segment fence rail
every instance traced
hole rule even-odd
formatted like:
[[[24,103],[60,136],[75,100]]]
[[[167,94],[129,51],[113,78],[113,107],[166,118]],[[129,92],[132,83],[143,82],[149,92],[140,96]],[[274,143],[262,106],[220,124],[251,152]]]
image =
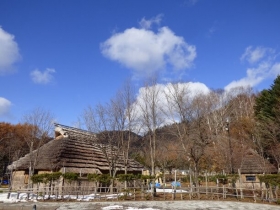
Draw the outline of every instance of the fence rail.
[[[105,200],[181,200],[204,199],[209,199],[218,200],[230,198],[236,198],[237,200],[248,199],[254,202],[264,201],[273,202],[278,201],[278,194],[277,189],[265,188],[261,189],[236,188],[225,186],[220,187],[216,186],[211,186],[207,187],[203,186],[197,187],[179,187],[175,189],[173,188],[157,188],[157,192],[155,194],[148,186],[138,187],[98,187],[59,187],[54,186],[52,187],[37,188],[27,189],[23,189],[11,192],[5,189],[3,192],[8,192],[8,197],[13,196],[17,199],[21,199],[23,198],[27,200],[33,199],[42,200],[47,200],[51,199],[58,200],[72,200],[76,199],[81,200],[96,201]]]

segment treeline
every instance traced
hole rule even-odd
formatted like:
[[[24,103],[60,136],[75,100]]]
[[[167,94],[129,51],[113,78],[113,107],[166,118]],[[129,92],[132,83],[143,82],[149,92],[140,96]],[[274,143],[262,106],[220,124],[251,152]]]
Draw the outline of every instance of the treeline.
[[[280,78],[277,77],[270,89],[257,93],[248,87],[233,88],[229,91],[215,90],[200,92],[194,92],[191,83],[171,83],[164,86],[158,84],[153,80],[140,89],[137,97],[133,90],[132,86],[127,85],[108,103],[86,108],[81,119],[86,129],[98,133],[107,130],[119,131],[120,135],[110,139],[107,143],[117,145],[125,157],[131,155],[141,163],[150,169],[151,175],[155,175],[156,166],[162,170],[187,169],[194,173],[196,182],[200,172],[214,172],[237,173],[237,165],[241,163],[248,150],[256,151],[263,160],[260,165],[268,160],[278,168],[280,161],[279,157],[280,151],[279,120],[278,113],[280,102],[280,86]],[[133,142],[132,133],[142,135],[141,139]],[[128,132],[126,136],[122,135],[124,130]],[[262,173],[266,173],[264,166]]]
[[[41,108],[37,108],[29,113],[25,114],[22,118],[22,122],[14,125],[9,123],[4,122],[0,122],[0,177],[4,176],[7,170],[7,166],[11,164],[12,162],[17,160],[22,157],[28,153],[32,153],[30,157],[30,164],[31,176],[34,172],[34,168],[37,163],[37,153],[33,153],[32,152],[44,144],[52,139],[54,127],[53,124],[53,116],[50,112],[45,110]]]

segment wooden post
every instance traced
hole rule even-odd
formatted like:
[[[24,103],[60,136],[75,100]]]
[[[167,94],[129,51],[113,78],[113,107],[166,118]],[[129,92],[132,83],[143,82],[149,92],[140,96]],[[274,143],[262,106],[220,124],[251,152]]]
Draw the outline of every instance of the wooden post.
[[[175,170],[175,179],[174,184],[175,182],[174,189],[174,196],[173,200],[177,199],[176,198],[176,194],[177,182],[177,178],[176,180],[177,175],[176,174],[177,170]]]
[[[163,188],[164,200],[166,200],[165,189],[165,182]]]
[[[223,192],[222,190],[223,194],[223,199],[225,199],[225,187],[223,182],[223,187],[222,188]]]
[[[190,194],[190,199],[192,199],[192,190],[193,192],[192,185],[192,179],[191,168],[189,168],[190,184],[190,192],[189,196]]]
[[[64,195],[64,186],[62,184],[61,191],[61,197],[63,201]]]
[[[192,187],[190,187],[189,194],[189,199],[192,200]]]
[[[263,190],[263,186],[262,182],[260,182],[261,196],[261,200],[263,200],[264,193]]]
[[[245,198],[243,196],[242,181],[241,172],[239,168],[238,170],[239,177],[240,189],[240,199],[241,199]]]
[[[206,171],[205,175],[205,179],[206,187],[205,185],[206,189],[206,198],[208,198],[208,180],[207,171]]]
[[[275,188],[275,196],[276,202],[278,199],[278,187],[279,189],[278,184]]]
[[[56,191],[56,200],[58,200],[59,194],[59,188],[57,186]]]
[[[272,188],[272,186],[273,185],[269,184],[269,202],[274,199]]]
[[[239,195],[238,192],[238,188],[236,184],[235,185],[236,197],[237,200]]]
[[[266,186],[265,191],[265,195],[267,201],[268,199],[268,190]]]
[[[219,201],[220,196],[218,195],[220,194],[219,189],[220,187],[218,185],[217,190],[217,197]]]
[[[141,198],[143,201],[144,197],[144,191],[143,182],[145,181],[142,181],[141,188]]]

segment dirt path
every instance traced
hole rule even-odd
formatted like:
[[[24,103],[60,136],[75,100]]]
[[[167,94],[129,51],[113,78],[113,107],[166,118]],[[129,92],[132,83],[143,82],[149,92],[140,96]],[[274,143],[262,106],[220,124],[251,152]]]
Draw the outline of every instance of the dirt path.
[[[237,210],[280,210],[280,206],[263,204],[248,203],[242,202],[220,201],[151,201],[131,202],[126,202],[48,202],[41,202],[34,203],[30,202],[26,203],[16,203],[12,204],[4,203],[0,203],[0,210],[33,210],[33,205],[36,205],[36,210],[66,210],[70,209],[81,210],[98,210],[129,209],[139,209],[154,210],[158,209],[163,210],[181,210],[185,209],[190,210]]]

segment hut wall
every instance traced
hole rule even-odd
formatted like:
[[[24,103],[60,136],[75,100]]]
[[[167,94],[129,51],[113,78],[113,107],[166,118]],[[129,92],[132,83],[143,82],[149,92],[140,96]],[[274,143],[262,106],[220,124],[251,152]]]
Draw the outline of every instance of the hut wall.
[[[12,188],[13,190],[24,189],[27,187],[28,181],[28,174],[25,173],[25,171],[14,171],[13,174],[12,180],[13,178],[12,184]]]
[[[55,188],[57,188],[59,192],[59,194],[73,194],[80,193],[89,194],[94,193],[95,188],[95,184],[94,182],[90,182],[85,178],[80,178],[76,181],[72,181],[71,183],[66,180],[62,179],[64,178],[62,177],[57,181],[53,184],[55,184]]]
[[[260,187],[260,181],[257,176],[257,174],[241,174],[241,182],[242,182],[241,184],[239,179],[237,182],[237,186],[240,187],[244,188],[259,189]]]

